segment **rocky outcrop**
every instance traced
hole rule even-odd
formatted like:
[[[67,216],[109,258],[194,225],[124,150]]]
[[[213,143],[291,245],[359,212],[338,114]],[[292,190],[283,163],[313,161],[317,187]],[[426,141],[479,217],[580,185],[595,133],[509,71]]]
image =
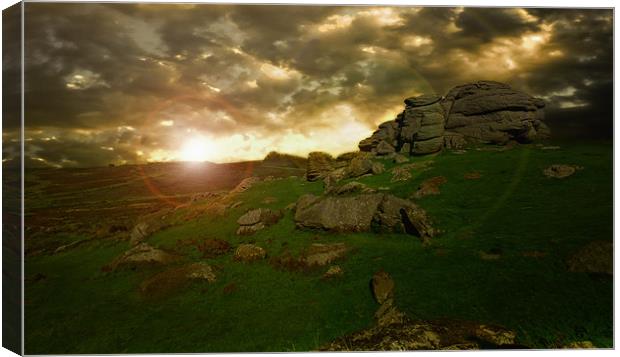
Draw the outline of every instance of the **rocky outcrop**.
[[[503,144],[511,140],[515,140],[519,142],[529,142],[549,136],[549,130],[543,122],[544,116],[544,101],[512,88],[506,84],[490,81],[480,81],[474,83],[458,86],[449,91],[441,103],[447,114],[445,129],[461,134],[468,140],[483,142]]]
[[[444,112],[439,103],[442,97],[425,95],[405,99],[405,110],[394,120],[382,123],[372,136],[360,142],[359,147],[361,151],[373,152],[379,155],[387,155],[396,152],[407,154],[426,154],[439,151],[443,147],[444,117]]]
[[[370,137],[361,141],[358,146],[361,151],[374,153],[378,155],[388,155],[396,152],[412,155],[422,155],[438,152],[443,148],[460,149],[470,142],[504,144],[512,140],[525,143],[548,137],[550,133],[548,128],[544,123],[544,101],[512,88],[506,84],[490,81],[480,81],[455,87],[444,97],[433,95],[423,95],[405,99],[405,109],[393,120],[382,123]]]
[[[381,193],[368,193],[349,196],[327,196],[319,197],[312,195],[303,195],[298,200],[294,219],[298,228],[321,229],[336,232],[364,232],[368,231],[406,233],[416,235],[424,240],[436,234],[430,224],[425,211],[410,201],[387,194]]]

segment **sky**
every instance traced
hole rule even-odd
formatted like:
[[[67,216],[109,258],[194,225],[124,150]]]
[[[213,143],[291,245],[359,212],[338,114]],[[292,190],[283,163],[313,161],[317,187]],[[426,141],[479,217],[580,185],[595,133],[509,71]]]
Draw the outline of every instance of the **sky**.
[[[424,93],[445,94],[451,87],[477,80],[497,80],[546,100],[548,122],[556,136],[611,138],[613,110],[613,10],[534,8],[278,6],[189,4],[82,4],[26,3],[25,19],[25,127],[27,165],[62,167],[93,166],[196,159],[223,162],[262,159],[270,150],[305,156],[310,151],[324,151],[335,154],[356,150],[358,142],[372,133],[380,123],[394,118],[404,108],[403,99]],[[5,126],[3,136],[10,137],[18,128]],[[5,76],[15,69],[5,58]]]

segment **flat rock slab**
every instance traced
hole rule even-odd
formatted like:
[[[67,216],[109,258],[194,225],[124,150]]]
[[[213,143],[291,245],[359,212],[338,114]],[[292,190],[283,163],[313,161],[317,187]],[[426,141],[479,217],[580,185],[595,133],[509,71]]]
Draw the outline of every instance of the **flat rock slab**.
[[[127,251],[115,259],[109,264],[102,269],[108,271],[112,271],[121,268],[129,268],[134,269],[141,266],[150,265],[162,265],[171,263],[179,259],[180,257],[160,249],[155,248],[146,243],[141,243]]]
[[[310,195],[304,195],[298,200],[295,216],[295,221],[298,227],[322,229],[339,232],[362,232],[370,230],[373,216],[379,204],[383,198],[383,194],[361,194],[361,195],[346,197],[326,197],[319,199],[318,197]]]
[[[336,243],[332,244],[312,244],[309,248],[304,259],[305,264],[310,267],[315,266],[325,266],[335,261],[344,257],[348,249],[344,243]]]

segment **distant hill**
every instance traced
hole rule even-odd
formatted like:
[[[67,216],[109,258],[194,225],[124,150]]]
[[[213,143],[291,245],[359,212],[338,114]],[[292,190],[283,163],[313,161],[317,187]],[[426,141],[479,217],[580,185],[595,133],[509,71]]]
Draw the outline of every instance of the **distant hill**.
[[[305,169],[306,165],[307,159],[303,157],[287,154],[280,153],[275,151],[271,151],[263,160],[263,165],[268,166],[286,167],[291,168],[296,168]]]

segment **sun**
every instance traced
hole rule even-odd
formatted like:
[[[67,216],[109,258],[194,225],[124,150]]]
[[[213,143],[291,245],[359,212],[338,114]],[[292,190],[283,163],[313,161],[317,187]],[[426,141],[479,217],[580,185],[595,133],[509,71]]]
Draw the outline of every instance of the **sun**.
[[[182,161],[199,162],[205,161],[214,154],[214,150],[213,146],[209,142],[209,141],[201,137],[197,137],[190,139],[184,143],[180,152],[180,158]]]

